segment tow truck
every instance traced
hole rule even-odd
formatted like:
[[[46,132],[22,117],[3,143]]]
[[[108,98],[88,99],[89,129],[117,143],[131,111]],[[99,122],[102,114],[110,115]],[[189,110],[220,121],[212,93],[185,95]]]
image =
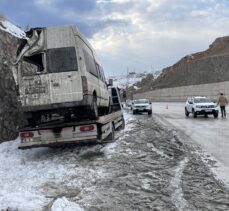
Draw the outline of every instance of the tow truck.
[[[110,87],[109,90],[111,98],[111,109],[110,113],[106,115],[102,115],[96,120],[81,120],[73,118],[70,122],[66,122],[64,118],[60,119],[52,119],[48,121],[43,122],[35,127],[28,126],[20,127],[19,132],[20,143],[18,147],[20,149],[28,149],[40,147],[57,147],[62,146],[68,144],[91,143],[103,143],[110,142],[115,140],[115,131],[120,129],[124,129],[125,125],[125,121],[123,115],[122,107],[119,93],[118,88],[114,87]]]

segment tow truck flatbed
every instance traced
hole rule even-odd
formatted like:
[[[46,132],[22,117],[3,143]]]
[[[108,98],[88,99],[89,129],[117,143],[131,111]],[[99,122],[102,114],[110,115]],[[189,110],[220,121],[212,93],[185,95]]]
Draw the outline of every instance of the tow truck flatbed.
[[[20,149],[27,149],[41,147],[51,147],[60,146],[68,144],[85,143],[91,142],[98,143],[109,142],[115,140],[115,130],[122,128],[124,128],[125,124],[122,108],[120,101],[120,98],[121,97],[112,95],[112,105],[113,111],[109,114],[101,116],[96,120],[81,120],[73,119],[69,122],[65,122],[64,119],[54,120],[42,123],[34,127],[28,126],[19,129],[19,136],[21,141],[18,147]]]
[[[113,120],[114,119],[119,117],[123,115],[123,114],[122,110],[121,110],[102,116],[99,117],[98,120],[91,120],[77,121],[65,122],[64,119],[51,121],[44,123],[34,127],[26,127],[20,128],[21,133],[22,132],[24,131],[35,130],[50,129],[60,127],[76,126],[80,125],[93,124],[97,124],[97,123],[101,124],[105,124]]]

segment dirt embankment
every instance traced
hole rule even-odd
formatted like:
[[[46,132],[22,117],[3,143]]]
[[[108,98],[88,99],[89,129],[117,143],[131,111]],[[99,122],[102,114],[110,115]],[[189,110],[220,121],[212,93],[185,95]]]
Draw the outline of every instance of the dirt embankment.
[[[209,47],[206,51],[196,53],[188,55],[184,57],[179,61],[175,64],[162,70],[161,75],[155,80],[145,83],[144,82],[139,86],[142,88],[137,91],[138,93],[148,91],[154,89],[175,87],[211,83],[229,81],[229,36],[225,36],[216,39]]]

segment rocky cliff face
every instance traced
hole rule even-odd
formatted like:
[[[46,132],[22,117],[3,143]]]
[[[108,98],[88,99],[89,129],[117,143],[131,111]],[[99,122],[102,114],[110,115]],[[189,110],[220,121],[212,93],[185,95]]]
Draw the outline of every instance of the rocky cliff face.
[[[163,69],[161,75],[157,79],[146,84],[143,84],[141,90],[138,92],[142,92],[146,90],[150,90],[154,89],[175,87],[182,86],[210,83],[226,81],[229,81],[229,36],[217,38],[209,47],[206,51],[200,52],[186,56],[172,66]]]
[[[17,103],[16,86],[13,78],[12,69],[13,65],[13,61],[15,61],[16,51],[19,39],[7,31],[7,26],[3,24],[0,19],[0,57],[0,142],[15,139],[17,135],[17,128],[20,122],[20,106],[18,102]]]

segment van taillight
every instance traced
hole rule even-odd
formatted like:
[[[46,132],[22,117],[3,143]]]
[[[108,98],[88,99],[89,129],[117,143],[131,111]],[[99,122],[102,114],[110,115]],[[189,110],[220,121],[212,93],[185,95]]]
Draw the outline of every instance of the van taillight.
[[[88,93],[88,84],[86,76],[81,76],[82,81],[82,85],[83,93],[86,94]]]
[[[94,125],[84,125],[86,126],[81,126],[80,129],[81,132],[85,132],[94,130]]]
[[[35,135],[34,134],[33,132],[22,132],[24,133],[20,133],[20,137],[23,138],[31,138]]]

